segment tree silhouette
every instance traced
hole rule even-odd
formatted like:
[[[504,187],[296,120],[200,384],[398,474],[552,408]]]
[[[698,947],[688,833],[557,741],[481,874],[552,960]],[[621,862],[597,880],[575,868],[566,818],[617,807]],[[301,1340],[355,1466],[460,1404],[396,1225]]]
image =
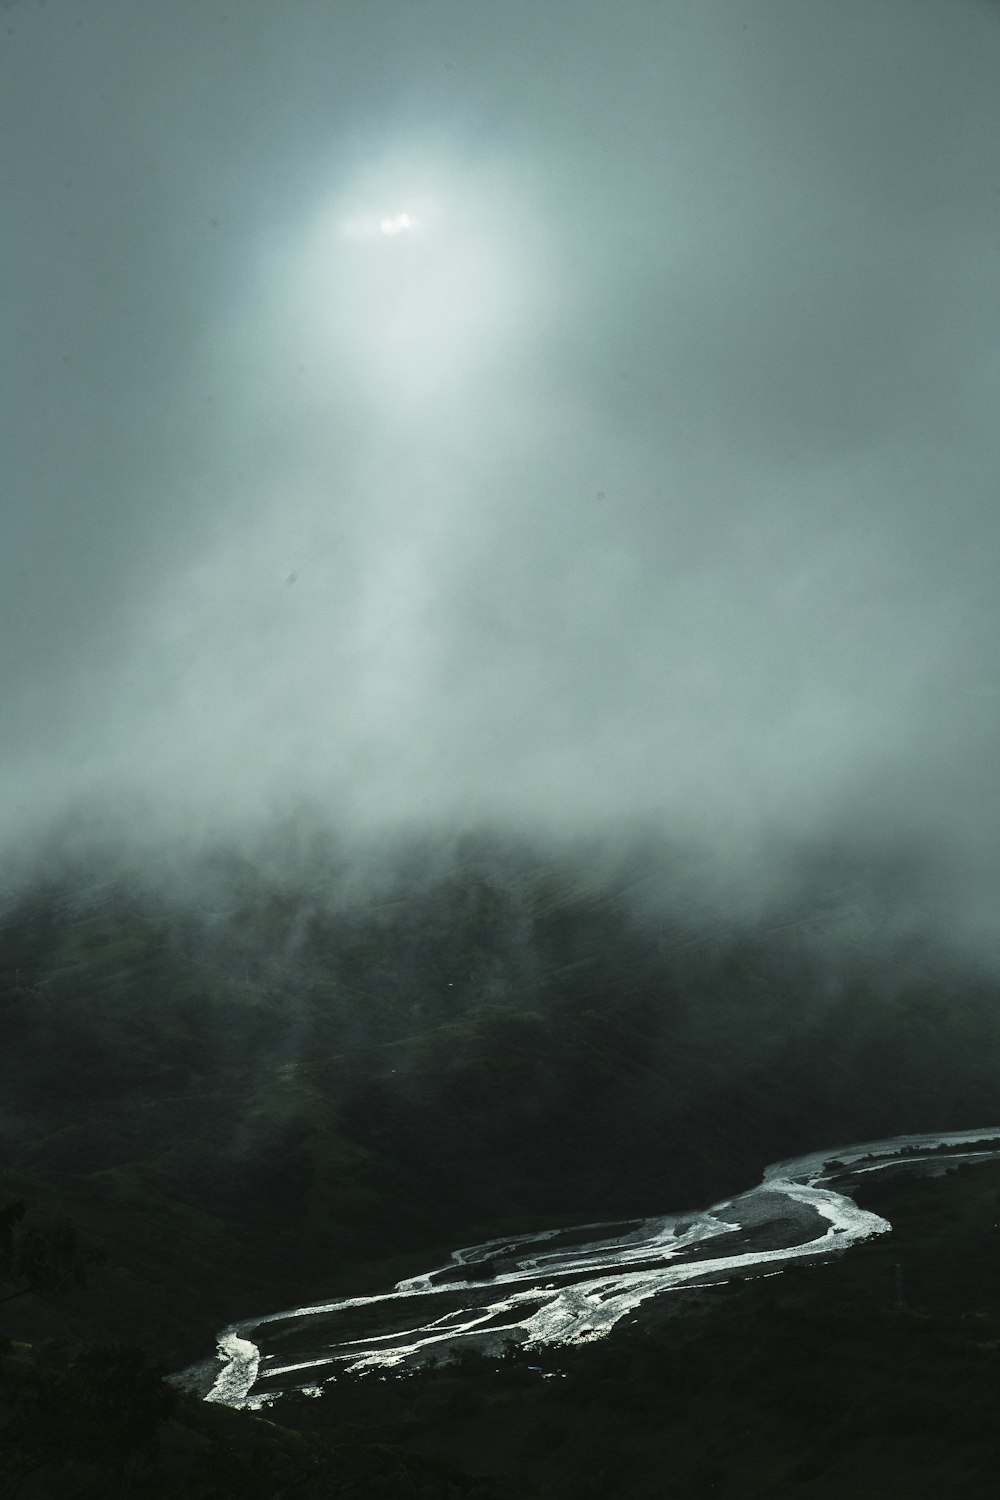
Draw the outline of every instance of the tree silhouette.
[[[18,1200],[0,1207],[0,1305],[29,1294],[48,1300],[61,1297],[72,1288],[85,1286],[90,1269],[107,1262],[104,1250],[84,1244],[71,1220],[64,1218],[53,1220],[45,1224],[22,1227],[26,1212],[24,1201]]]

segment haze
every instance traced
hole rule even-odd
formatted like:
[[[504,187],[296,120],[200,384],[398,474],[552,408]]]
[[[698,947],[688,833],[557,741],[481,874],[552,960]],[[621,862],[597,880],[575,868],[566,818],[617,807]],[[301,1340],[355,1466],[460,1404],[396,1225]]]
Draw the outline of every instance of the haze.
[[[84,808],[126,840],[241,837],[301,808],[355,830],[490,823],[537,832],[680,828],[754,873],[756,851],[795,839],[920,846],[947,901],[978,931],[991,927],[998,880],[1000,429],[1000,8],[986,3],[768,0],[355,3],[9,1],[0,10],[2,357],[2,830],[10,849]]]

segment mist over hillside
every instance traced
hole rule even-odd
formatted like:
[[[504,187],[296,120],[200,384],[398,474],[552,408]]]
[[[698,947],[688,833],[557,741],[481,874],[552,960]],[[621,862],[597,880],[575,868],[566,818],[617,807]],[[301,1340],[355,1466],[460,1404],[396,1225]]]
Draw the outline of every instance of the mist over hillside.
[[[853,0],[828,11],[782,0],[753,16],[734,3],[425,5],[246,2],[224,15],[191,0],[142,16],[124,0],[96,0],[72,18],[64,5],[8,7],[0,69],[7,138],[2,229],[5,477],[0,834],[5,872],[76,820],[137,861],[203,861],[215,847],[260,848],[283,819],[317,822],[364,846],[495,825],[532,844],[590,838],[614,860],[637,826],[686,845],[746,905],[795,880],[787,849],[831,843],[854,858],[919,859],[927,917],[995,947],[998,825],[996,266],[1000,21],[992,5]]]
[[[425,834],[362,854],[313,827],[251,850],[216,850],[199,862],[137,867],[89,853],[10,893],[0,926],[0,982],[5,1032],[0,1079],[4,1189],[70,1212],[129,1263],[92,1313],[106,1336],[127,1320],[186,1359],[226,1317],[382,1277],[407,1257],[434,1253],[453,1236],[481,1237],[494,1226],[679,1211],[754,1184],[766,1162],[800,1150],[901,1132],[958,1128],[993,1118],[1000,1053],[1000,998],[995,968],[928,925],[918,899],[923,874],[910,858],[864,862],[827,849],[799,857],[789,888],[748,904],[743,882],[730,897],[676,845],[649,837],[613,851],[589,841],[531,844],[492,829],[434,841]]]
[[[5,1182],[132,1247],[132,1268],[100,1315],[156,1320],[156,1290],[183,1280],[190,1328],[275,1288],[310,1288],[503,1217],[652,1211],[740,1187],[771,1157],[837,1139],[980,1123],[996,1112],[1000,892],[997,331],[1000,15],[993,6],[866,0],[838,5],[626,4],[244,4],[224,15],[191,0],[141,14],[125,0],[95,0],[76,15],[60,4],[5,7],[0,93],[11,149],[0,164],[5,490],[0,570],[1,1131]]]
[[[767,1162],[860,1140],[997,1125],[1000,1069],[1000,192],[1000,6],[975,0],[543,0],[290,0],[136,6],[132,0],[0,0],[0,1302],[0,1475],[29,1500],[86,1493],[264,1497],[296,1491],[513,1497],[658,1495],[681,1446],[677,1494],[883,1493],[954,1494],[953,1446],[974,1496],[996,1462],[983,1437],[999,1330],[996,1169],[978,1180],[888,1181],[895,1240],[837,1280],[760,1286],[737,1314],[695,1292],[676,1333],[658,1311],[541,1388],[532,1364],[448,1369],[299,1404],[296,1432],[166,1394],[161,1375],[203,1358],[225,1324],[326,1298],[347,1304],[440,1266],[457,1248],[613,1220],[703,1209],[757,1183]],[[86,1299],[49,1300],[101,1257]]]

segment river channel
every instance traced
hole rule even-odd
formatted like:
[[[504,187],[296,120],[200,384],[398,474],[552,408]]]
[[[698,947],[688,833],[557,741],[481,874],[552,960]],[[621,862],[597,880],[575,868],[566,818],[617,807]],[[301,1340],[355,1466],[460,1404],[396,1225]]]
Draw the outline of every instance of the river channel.
[[[767,1167],[760,1185],[706,1209],[500,1238],[455,1250],[447,1261],[378,1295],[340,1299],[264,1315],[229,1325],[218,1337],[217,1355],[173,1377],[210,1400],[238,1407],[261,1407],[294,1390],[318,1396],[339,1370],[401,1372],[434,1358],[446,1359],[467,1348],[498,1355],[512,1342],[535,1350],[600,1338],[648,1299],[682,1288],[777,1272],[795,1259],[825,1257],[892,1229],[889,1221],[856,1205],[849,1192],[862,1175],[895,1167],[938,1172],[957,1162],[1000,1156],[1000,1128],[938,1134],[910,1135],[814,1153]]]

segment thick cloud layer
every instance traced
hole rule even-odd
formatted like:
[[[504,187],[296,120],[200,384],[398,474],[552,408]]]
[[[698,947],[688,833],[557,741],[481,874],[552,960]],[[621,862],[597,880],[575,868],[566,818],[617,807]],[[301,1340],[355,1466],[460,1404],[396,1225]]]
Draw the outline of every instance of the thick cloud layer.
[[[721,848],[743,849],[761,833],[921,838],[989,916],[1000,813],[1000,595],[995,585],[1000,537],[1000,8],[971,1],[845,0],[834,6],[725,0],[548,0],[548,4],[302,0],[137,7],[128,0],[20,0],[0,13],[4,502],[1,533],[3,832],[10,838],[86,801],[133,831],[253,829],[303,802],[360,827],[429,821],[569,829],[642,824],[700,830]]]

